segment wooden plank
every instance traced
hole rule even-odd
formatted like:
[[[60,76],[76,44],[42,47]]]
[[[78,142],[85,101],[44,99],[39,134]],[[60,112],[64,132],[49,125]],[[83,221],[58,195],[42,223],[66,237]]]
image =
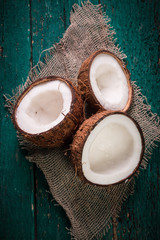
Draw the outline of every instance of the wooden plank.
[[[114,0],[110,1],[102,1],[106,12],[112,20],[112,25],[115,29],[117,33],[117,41],[127,55],[128,67],[131,73],[131,79],[137,81],[137,83],[141,88],[143,93],[147,96],[148,100],[152,107],[152,111],[157,112],[160,116],[160,87],[158,63],[159,63],[158,57],[158,47],[159,41],[158,36],[159,18],[160,14],[158,12],[160,8],[158,1],[118,1]],[[136,181],[135,194],[128,199],[130,200],[123,204],[122,213],[121,211],[117,230],[118,239],[135,239],[142,240],[159,239],[160,235],[160,205],[159,182],[159,163],[160,149],[155,149],[146,171],[142,171],[139,178]],[[116,240],[116,234],[114,238]]]
[[[57,42],[62,38],[65,28],[66,24],[65,20],[65,16],[64,1],[41,1],[35,0],[31,2],[32,32],[32,41],[33,65],[35,65],[39,58],[41,51],[51,47],[51,46]],[[71,239],[65,227],[70,228],[70,223],[64,211],[56,202],[49,191],[49,188],[47,183],[42,172],[38,169],[36,169],[36,201],[37,225],[37,239],[61,239]]]
[[[19,1],[9,0],[7,1],[1,1],[0,12],[1,21],[0,58],[1,86],[1,93],[0,97],[1,104],[0,108],[1,120],[0,170],[0,222],[1,220],[0,229],[0,239],[34,239],[34,204],[33,195],[34,197],[33,188],[33,175],[32,164],[25,160],[24,155],[20,149],[18,143],[15,130],[12,124],[9,116],[3,105],[4,104],[3,93],[11,93],[12,89],[21,83],[23,77],[26,77],[29,69],[30,49],[30,41],[29,43],[30,35],[29,12],[28,1]]]

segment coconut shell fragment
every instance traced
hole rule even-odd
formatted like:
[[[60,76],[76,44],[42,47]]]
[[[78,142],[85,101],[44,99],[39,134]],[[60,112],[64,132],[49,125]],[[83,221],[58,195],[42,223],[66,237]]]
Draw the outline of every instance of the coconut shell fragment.
[[[117,111],[126,112],[131,104],[133,92],[130,79],[130,74],[124,63],[116,56],[112,53],[106,50],[98,50],[92,54],[83,62],[79,71],[78,78],[78,83],[79,89],[83,98],[87,100],[91,107],[102,111],[106,110],[109,111]]]
[[[88,119],[84,121],[75,135],[71,147],[71,152],[72,160],[76,173],[82,181],[101,186],[111,185],[117,183],[122,182],[131,177],[136,172],[140,165],[144,152],[144,139],[142,131],[140,127],[137,122],[127,115],[121,112],[108,113],[107,111],[103,111],[94,115]]]
[[[83,119],[83,102],[77,90],[69,80],[60,77],[54,76],[50,76],[38,80],[31,84],[22,94],[18,99],[15,105],[12,117],[13,122],[16,129],[28,140],[32,142],[36,145],[43,147],[58,147],[64,144],[67,140],[71,138],[75,132],[78,126],[82,123]]]

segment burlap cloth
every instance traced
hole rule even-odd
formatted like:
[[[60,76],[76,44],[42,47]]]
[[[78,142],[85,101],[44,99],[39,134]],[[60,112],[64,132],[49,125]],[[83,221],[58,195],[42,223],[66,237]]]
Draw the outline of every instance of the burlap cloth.
[[[31,162],[35,162],[43,172],[49,184],[51,193],[56,201],[63,207],[71,222],[71,226],[70,232],[74,239],[100,239],[105,233],[111,225],[113,217],[117,217],[123,202],[134,190],[135,176],[127,182],[104,188],[100,187],[92,186],[82,183],[75,174],[69,156],[65,155],[64,149],[42,149],[32,145],[19,136],[20,143],[28,150],[29,154],[28,158]],[[119,47],[115,45],[114,32],[109,23],[110,21],[107,16],[103,13],[100,5],[95,6],[87,2],[81,7],[75,4],[71,13],[70,20],[71,23],[60,42],[48,50],[43,51],[41,55],[38,63],[30,72],[26,82],[15,90],[12,97],[6,97],[9,110],[12,114],[13,107],[17,98],[30,83],[41,77],[52,75],[56,75],[69,78],[76,86],[77,80],[77,74],[82,62],[93,52],[100,49],[105,49],[110,51],[117,55],[123,61],[126,56],[121,52]],[[134,90],[134,99],[131,108],[128,113],[138,122],[142,129],[145,140],[145,153],[140,168],[145,168],[150,157],[151,153],[156,141],[160,141],[159,117],[151,112],[151,109],[146,99],[142,94],[139,88],[133,81],[132,83]]]

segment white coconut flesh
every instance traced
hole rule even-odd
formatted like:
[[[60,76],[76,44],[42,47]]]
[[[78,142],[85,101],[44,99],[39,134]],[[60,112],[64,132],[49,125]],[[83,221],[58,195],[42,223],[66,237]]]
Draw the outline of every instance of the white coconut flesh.
[[[84,175],[86,179],[95,184],[106,185],[115,183],[125,179],[132,174],[138,165],[141,157],[142,145],[142,139],[138,129],[134,122],[126,116],[121,114],[114,114],[108,116],[99,123],[91,132],[88,137],[84,145],[82,156],[82,170]]]
[[[24,96],[17,109],[16,114],[16,120],[19,128],[28,133],[33,134],[38,134],[46,131],[52,128],[58,124],[63,120],[65,116],[70,110],[72,99],[72,94],[70,89],[66,83],[59,80],[50,81],[36,85]]]
[[[97,99],[104,109],[109,110],[123,110],[126,105],[128,100],[129,94],[127,80],[125,75],[120,65],[115,58],[110,55],[101,53],[103,54],[101,54],[97,55],[94,59],[91,64],[90,71],[90,81],[92,89]]]

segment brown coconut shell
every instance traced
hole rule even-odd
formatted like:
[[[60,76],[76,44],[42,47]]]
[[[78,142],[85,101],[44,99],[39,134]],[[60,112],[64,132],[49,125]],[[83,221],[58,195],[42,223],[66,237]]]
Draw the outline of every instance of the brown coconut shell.
[[[86,99],[91,107],[96,109],[97,110],[104,111],[108,110],[113,112],[112,110],[108,109],[104,109],[104,108],[100,103],[96,97],[93,91],[90,81],[90,68],[93,61],[96,56],[103,53],[104,54],[110,55],[115,58],[121,67],[126,77],[127,81],[129,94],[127,95],[129,96],[128,99],[126,106],[121,110],[118,111],[125,112],[129,109],[129,108],[131,104],[133,95],[133,89],[131,83],[130,77],[130,73],[128,69],[127,69],[125,65],[117,56],[110,52],[106,50],[98,50],[89,56],[82,64],[79,71],[78,78],[78,87],[81,94],[84,99]]]
[[[143,133],[138,123],[132,118],[125,113],[119,112],[112,112],[105,111],[97,113],[89,118],[90,119],[85,120],[76,133],[74,137],[73,141],[71,145],[71,155],[73,166],[74,166],[76,175],[85,183],[87,183],[104,187],[107,185],[102,185],[96,184],[91,182],[87,179],[85,177],[82,170],[82,156],[83,148],[88,137],[93,129],[106,117],[110,115],[117,114],[122,114],[126,116],[132,120],[136,126],[140,134],[142,142],[142,147],[139,163],[132,173],[126,178],[116,183],[109,185],[114,185],[125,181],[126,179],[130,179],[137,171],[140,165],[144,154],[145,144]]]
[[[18,99],[14,107],[14,110],[12,116],[12,120],[15,127],[23,137],[32,142],[36,145],[43,147],[58,147],[64,144],[67,139],[73,136],[77,128],[82,122],[84,118],[83,113],[83,102],[80,95],[79,95],[77,90],[69,80],[56,76],[50,76],[38,80],[31,84],[22,94]],[[24,97],[31,89],[40,84],[51,81],[55,81],[57,80],[61,80],[59,81],[65,82],[70,89],[72,93],[72,101],[70,111],[61,122],[54,127],[44,132],[36,134],[31,134],[24,131],[20,128],[17,122],[16,117],[16,112],[18,107],[20,103]]]

